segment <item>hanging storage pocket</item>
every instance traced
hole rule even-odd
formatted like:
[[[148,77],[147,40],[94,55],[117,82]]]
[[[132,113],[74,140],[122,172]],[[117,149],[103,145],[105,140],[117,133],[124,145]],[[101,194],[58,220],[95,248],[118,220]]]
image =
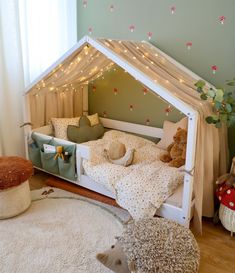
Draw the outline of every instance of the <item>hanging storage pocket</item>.
[[[37,147],[35,143],[33,143],[28,145],[28,150],[29,158],[32,162],[34,166],[41,168],[42,168],[41,157],[40,152],[40,148]]]
[[[40,151],[41,155],[41,158],[42,166],[44,170],[55,174],[59,174],[58,161],[59,160],[55,159],[54,158],[56,154],[57,153],[44,153],[44,151]]]
[[[59,172],[61,176],[70,180],[71,180],[75,181],[76,179],[75,162],[75,154],[71,154],[73,155],[69,155],[69,157],[68,161],[64,161],[62,158],[58,158],[58,160]]]
[[[62,142],[56,140],[52,140],[54,141],[52,142],[54,146],[63,146],[63,153],[64,155],[66,151],[68,154],[68,160],[65,160],[65,161],[60,157],[57,159],[59,171],[60,176],[70,180],[75,181],[77,180],[76,169],[76,145],[74,144],[66,144]]]

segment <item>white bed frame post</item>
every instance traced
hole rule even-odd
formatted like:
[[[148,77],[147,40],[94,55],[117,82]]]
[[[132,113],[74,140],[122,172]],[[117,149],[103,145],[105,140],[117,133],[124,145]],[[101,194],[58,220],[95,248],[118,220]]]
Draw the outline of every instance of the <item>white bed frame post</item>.
[[[24,123],[29,122],[31,122],[30,114],[30,110],[29,95],[25,93],[24,95],[23,93],[23,117]],[[28,148],[28,140],[31,129],[31,126],[29,125],[25,125],[23,129],[24,129],[24,133],[25,149],[25,156],[28,160],[29,159]]]
[[[187,142],[186,161],[185,168],[186,172],[184,178],[183,196],[182,205],[182,214],[181,216],[182,220],[182,224],[188,227],[189,227],[190,222],[194,207],[194,200],[192,204],[192,200],[193,188],[194,178],[194,174],[195,158],[196,148],[197,126],[198,118],[198,114],[195,112],[194,114],[188,113],[188,131]]]

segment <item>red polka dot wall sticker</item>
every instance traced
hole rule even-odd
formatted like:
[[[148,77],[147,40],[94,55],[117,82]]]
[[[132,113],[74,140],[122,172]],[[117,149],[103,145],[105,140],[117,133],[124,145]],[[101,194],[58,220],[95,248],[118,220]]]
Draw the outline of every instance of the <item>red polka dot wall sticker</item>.
[[[190,50],[191,50],[192,46],[193,45],[191,41],[188,41],[186,44],[187,49]]]
[[[227,18],[223,15],[219,17],[219,22],[223,25],[226,19]]]
[[[85,0],[82,2],[84,8],[87,8],[88,2],[89,1]]]
[[[212,65],[211,68],[213,74],[217,74],[215,73],[219,70],[218,69],[217,65]]]
[[[109,11],[111,12],[114,12],[115,8],[113,4],[112,3],[109,7]]]
[[[129,27],[129,30],[133,33],[135,30],[135,25],[131,24]]]
[[[175,7],[174,5],[170,7],[171,14],[175,14],[176,10],[176,5]]]
[[[90,27],[88,29],[89,34],[91,35],[93,31],[93,29],[94,28]]]
[[[152,40],[151,39],[153,35],[153,33],[152,32],[148,32],[147,34],[148,40]]]
[[[172,110],[173,110],[171,105],[168,105],[164,110],[164,111],[167,117],[169,114],[170,112],[171,114]]]
[[[147,88],[143,88],[142,93],[143,91],[144,96],[145,95],[148,93],[148,89]]]
[[[113,88],[113,92],[115,96],[118,94],[118,89],[117,88]]]
[[[150,124],[150,119],[148,118],[146,118],[145,123],[148,127]]]

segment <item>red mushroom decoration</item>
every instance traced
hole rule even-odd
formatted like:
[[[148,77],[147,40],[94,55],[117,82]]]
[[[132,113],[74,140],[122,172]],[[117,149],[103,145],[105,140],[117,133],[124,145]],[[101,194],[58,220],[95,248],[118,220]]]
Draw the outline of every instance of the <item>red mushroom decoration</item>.
[[[169,106],[166,108],[164,109],[166,110],[164,110],[167,116],[168,116],[171,111],[172,113],[172,109],[171,105],[167,105]]]
[[[218,69],[219,68],[215,65],[212,65],[211,68],[214,75]]]
[[[117,88],[115,88],[113,89],[114,95],[117,95],[118,91]]]
[[[88,30],[88,31],[91,36],[93,30],[92,27],[89,27]]]
[[[228,230],[231,231],[231,237],[235,231],[235,156],[232,161],[232,164],[230,173],[227,173],[221,176],[217,179],[216,183],[218,187],[216,191],[216,195],[219,200],[220,204],[219,213],[219,218],[224,227]]]
[[[147,35],[149,40],[151,40],[153,33],[152,32],[148,32]]]
[[[148,127],[150,124],[150,119],[148,117],[145,122]]]
[[[87,6],[87,2],[88,4],[87,0],[84,0],[83,3],[83,7],[86,8]]]
[[[114,5],[112,5],[114,4],[110,5],[110,12],[113,12],[114,10]]]
[[[171,6],[171,8],[170,9],[172,14],[174,14],[176,10],[176,7],[175,6]]]
[[[143,93],[145,96],[148,92],[148,89],[146,88],[143,89]]]
[[[192,46],[192,42],[190,41],[186,43],[187,49],[190,50]]]
[[[92,91],[95,92],[96,90],[96,86],[93,85],[92,87]]]
[[[134,107],[131,103],[129,106],[130,111],[133,111]]]
[[[133,32],[134,32],[135,28],[135,26],[133,24],[129,26],[130,31]]]
[[[223,24],[224,24],[224,23],[226,19],[226,17],[224,16],[220,16],[219,19],[220,23]]]
[[[103,111],[103,117],[106,118],[107,116],[107,112],[105,111]]]

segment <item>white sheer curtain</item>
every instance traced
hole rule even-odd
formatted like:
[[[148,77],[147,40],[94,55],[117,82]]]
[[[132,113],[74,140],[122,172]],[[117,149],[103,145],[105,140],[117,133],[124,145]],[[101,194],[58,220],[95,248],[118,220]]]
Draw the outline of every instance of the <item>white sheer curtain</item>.
[[[1,0],[0,3],[0,155],[24,155],[24,147],[23,130],[18,127],[23,121],[23,90],[28,84],[67,50],[77,41],[76,6],[76,0]]]
[[[59,58],[64,53],[76,43],[77,39],[76,3],[76,0],[19,0],[20,25],[22,41],[25,76],[26,83],[33,81],[37,76]]]

